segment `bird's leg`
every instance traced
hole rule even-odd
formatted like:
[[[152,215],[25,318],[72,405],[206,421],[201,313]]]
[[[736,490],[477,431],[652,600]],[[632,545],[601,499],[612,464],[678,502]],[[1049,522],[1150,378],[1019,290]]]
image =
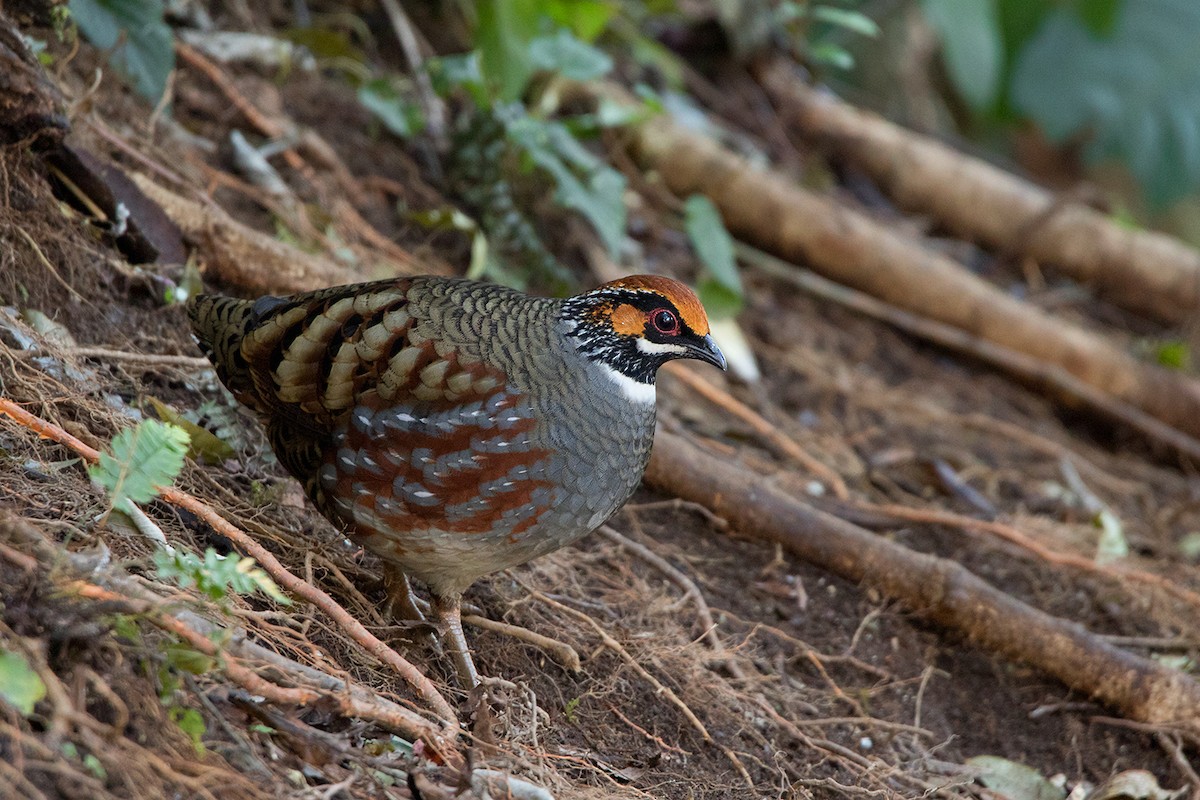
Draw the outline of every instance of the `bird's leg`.
[[[453,660],[464,688],[469,690],[479,685],[480,680],[468,648],[461,622],[461,605],[462,599],[460,594],[442,595],[435,593],[433,597],[432,609],[443,631],[444,643]]]
[[[406,574],[396,566],[384,561],[383,566],[384,585],[387,593],[387,597],[383,611],[383,615],[385,619],[397,618],[417,622],[425,622],[425,617],[419,607],[410,582]]]

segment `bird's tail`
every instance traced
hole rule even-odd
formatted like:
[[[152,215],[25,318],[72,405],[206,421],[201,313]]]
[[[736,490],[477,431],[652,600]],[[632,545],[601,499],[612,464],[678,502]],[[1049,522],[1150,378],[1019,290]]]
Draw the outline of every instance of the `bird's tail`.
[[[188,300],[187,309],[194,333],[205,356],[212,362],[221,381],[236,395],[252,391],[253,385],[249,367],[241,353],[241,345],[254,315],[255,301],[212,295],[198,295]]]

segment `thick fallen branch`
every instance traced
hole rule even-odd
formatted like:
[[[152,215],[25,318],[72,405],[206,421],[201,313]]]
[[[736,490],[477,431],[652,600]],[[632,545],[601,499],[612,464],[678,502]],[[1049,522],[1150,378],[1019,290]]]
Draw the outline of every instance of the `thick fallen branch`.
[[[1190,318],[1200,306],[1200,252],[1171,237],[1155,232],[1129,229],[1116,224],[1109,216],[1078,203],[1062,202],[1051,192],[978,159],[962,154],[935,140],[907,130],[805,85],[785,62],[774,62],[761,69],[759,79],[781,108],[787,122],[796,126],[803,135],[820,142],[867,171],[903,208],[933,215],[954,234],[978,241],[1001,252],[1026,255],[1055,266],[1079,280],[1092,285],[1114,303],[1175,323]]]
[[[864,583],[902,601],[907,606],[989,650],[1033,665],[1068,685],[1113,707],[1132,719],[1153,723],[1179,723],[1196,727],[1200,718],[1200,683],[1181,672],[1114,647],[1077,624],[1042,612],[996,589],[955,562],[914,551],[788,497],[764,479],[710,455],[677,435],[659,432],[645,480],[664,492],[704,504],[745,534],[780,543],[802,559],[852,581]]]

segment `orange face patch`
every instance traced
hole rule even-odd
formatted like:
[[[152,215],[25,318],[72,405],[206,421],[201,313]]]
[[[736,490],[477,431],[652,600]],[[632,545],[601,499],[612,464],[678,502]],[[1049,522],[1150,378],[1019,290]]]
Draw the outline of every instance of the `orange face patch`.
[[[640,310],[629,304],[622,303],[615,308],[611,315],[611,323],[615,332],[621,335],[639,335],[643,333],[646,320],[646,315]]]
[[[608,287],[639,291],[648,291],[660,293],[674,304],[687,326],[700,337],[709,333],[709,325],[704,308],[693,291],[681,282],[668,277],[651,275],[633,275],[603,285]],[[618,325],[617,313],[623,308],[628,308],[637,314],[637,323],[636,332],[640,332],[644,328],[645,316],[628,306],[622,306],[615,310],[613,316],[613,323],[618,332],[623,332]]]

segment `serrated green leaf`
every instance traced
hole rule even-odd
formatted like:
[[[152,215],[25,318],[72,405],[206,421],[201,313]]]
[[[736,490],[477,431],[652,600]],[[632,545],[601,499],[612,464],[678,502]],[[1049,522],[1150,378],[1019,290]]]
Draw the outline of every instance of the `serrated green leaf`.
[[[605,53],[577,38],[565,29],[560,29],[550,35],[538,37],[532,40],[529,45],[529,54],[532,65],[538,69],[557,73],[568,79],[580,81],[592,80],[606,75],[613,67],[613,60]]]
[[[131,428],[121,431],[114,439],[109,451],[102,453],[98,463],[89,468],[90,477],[106,489],[114,506],[126,499],[136,503],[144,503],[157,496],[159,486],[169,486],[182,469],[189,442],[188,433],[179,427],[148,419]]]
[[[230,590],[240,594],[247,594],[260,591],[283,605],[289,605],[291,601],[264,570],[256,566],[256,562],[250,557],[238,558],[221,554],[209,547],[202,558],[193,553],[181,550],[157,550],[153,557],[159,578],[174,580],[182,588],[194,587],[203,594],[215,600],[220,600],[228,596]]]
[[[711,277],[731,294],[741,300],[743,290],[734,255],[733,240],[724,225],[718,210],[708,197],[697,194],[689,196],[685,202],[685,229],[695,251]]]
[[[975,109],[983,109],[991,106],[996,97],[1003,68],[1003,51],[996,0],[922,0],[921,6],[925,16],[938,35],[942,46],[943,61],[951,79],[962,97]]]
[[[45,697],[46,691],[45,685],[23,654],[0,648],[0,697],[26,716],[32,715],[36,703]]]
[[[101,50],[110,50],[113,63],[131,78],[137,91],[152,102],[158,102],[165,90],[168,78],[175,65],[173,33],[164,21],[162,0],[69,0],[70,12],[86,38]]]
[[[1151,202],[1161,207],[1200,186],[1200,157],[1195,148],[1200,135],[1200,59],[1195,59],[1196,31],[1200,29],[1200,4],[1190,0],[1141,0],[1135,3],[1120,3],[1110,34],[1100,37],[1068,9],[1054,9],[1018,56],[1010,90],[1015,107],[1038,123],[1052,141],[1065,141],[1085,132],[1091,136],[1084,155],[1091,163],[1114,157],[1128,165]]]
[[[398,89],[393,81],[386,78],[377,78],[360,86],[357,91],[357,100],[370,112],[392,133],[401,138],[409,138],[423,131],[425,122],[418,104],[403,95]]]
[[[575,720],[575,715],[581,701],[581,697],[573,697],[564,705],[564,714],[568,722],[573,724]]]

